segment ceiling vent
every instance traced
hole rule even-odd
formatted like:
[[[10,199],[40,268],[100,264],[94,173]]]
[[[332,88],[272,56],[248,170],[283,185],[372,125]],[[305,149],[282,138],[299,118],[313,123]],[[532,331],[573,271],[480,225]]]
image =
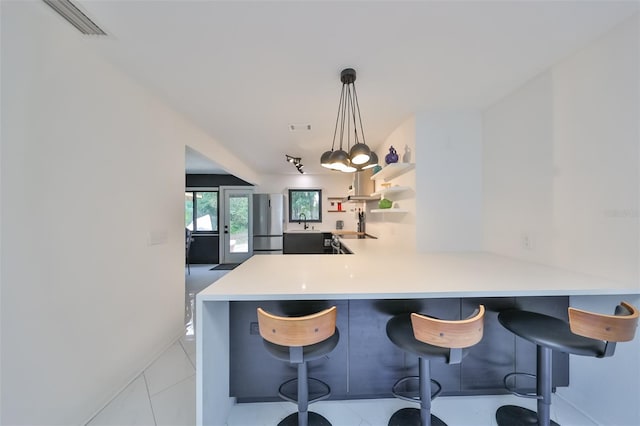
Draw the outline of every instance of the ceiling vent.
[[[70,0],[42,0],[48,5],[75,27],[82,33],[86,35],[108,35],[99,27],[76,6]]]

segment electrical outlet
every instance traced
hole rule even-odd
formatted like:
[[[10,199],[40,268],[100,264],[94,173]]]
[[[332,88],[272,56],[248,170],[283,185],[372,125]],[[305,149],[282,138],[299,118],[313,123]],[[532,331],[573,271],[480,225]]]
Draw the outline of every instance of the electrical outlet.
[[[259,327],[257,322],[251,322],[250,325],[250,335],[259,335]]]
[[[533,250],[533,241],[530,235],[526,233],[523,233],[521,239],[522,248],[526,250]]]

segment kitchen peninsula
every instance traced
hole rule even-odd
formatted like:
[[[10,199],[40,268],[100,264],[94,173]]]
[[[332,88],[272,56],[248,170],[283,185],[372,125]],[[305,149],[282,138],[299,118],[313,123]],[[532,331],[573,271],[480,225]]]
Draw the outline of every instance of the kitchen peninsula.
[[[640,295],[637,283],[618,283],[591,276],[487,253],[389,253],[383,240],[356,239],[345,242],[354,255],[346,256],[304,255],[298,256],[255,256],[197,295],[197,424],[224,425],[229,411],[235,400],[230,394],[230,367],[235,360],[230,360],[230,349],[233,303],[257,302],[314,301],[323,300],[342,305],[342,312],[350,310],[348,303],[368,303],[373,307],[377,301],[434,301],[461,306],[467,301],[475,303],[484,298],[533,299],[549,296],[565,297],[579,295]],[[341,332],[341,340],[349,334]],[[251,330],[244,330],[248,336]]]

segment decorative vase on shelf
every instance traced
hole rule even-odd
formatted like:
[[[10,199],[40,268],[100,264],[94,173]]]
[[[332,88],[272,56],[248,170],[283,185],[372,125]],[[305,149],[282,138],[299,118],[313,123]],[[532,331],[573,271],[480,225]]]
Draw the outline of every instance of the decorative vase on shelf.
[[[391,146],[389,150],[389,153],[385,156],[385,160],[386,164],[398,163],[398,156],[397,152],[393,146]]]
[[[405,151],[403,157],[403,163],[410,163],[411,161],[411,148],[408,147],[408,145],[405,145]]]
[[[392,203],[390,200],[383,198],[379,201],[378,207],[381,209],[388,209],[392,207]]]

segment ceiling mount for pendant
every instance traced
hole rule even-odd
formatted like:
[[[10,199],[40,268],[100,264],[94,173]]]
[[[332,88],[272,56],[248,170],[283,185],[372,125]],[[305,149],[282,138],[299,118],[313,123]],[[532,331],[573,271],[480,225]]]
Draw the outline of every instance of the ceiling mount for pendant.
[[[342,69],[340,76],[342,87],[331,150],[323,153],[321,157],[321,165],[324,167],[345,172],[353,172],[376,166],[378,161],[377,157],[366,144],[365,140],[357,94],[355,87],[356,71],[352,68]],[[340,126],[339,148],[335,150],[337,132]],[[348,152],[343,149],[345,142]]]

